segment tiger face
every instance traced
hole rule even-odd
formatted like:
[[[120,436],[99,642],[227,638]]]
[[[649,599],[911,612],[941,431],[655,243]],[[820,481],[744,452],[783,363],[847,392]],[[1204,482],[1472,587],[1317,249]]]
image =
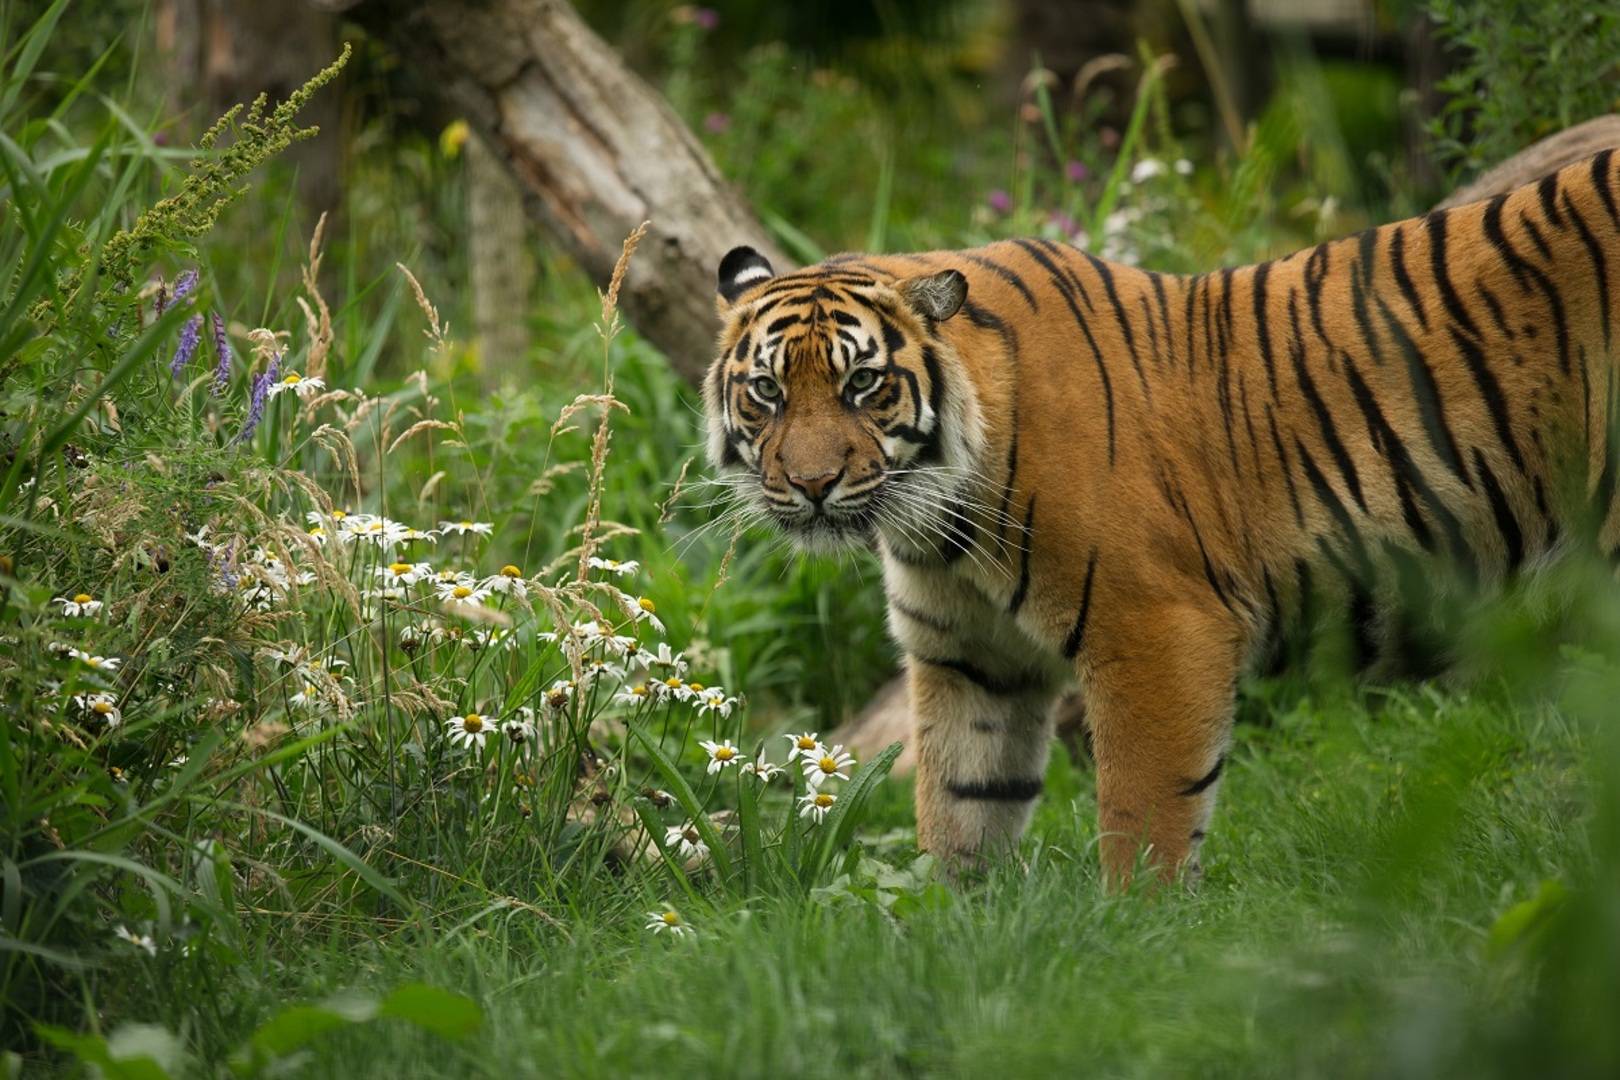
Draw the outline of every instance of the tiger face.
[[[942,501],[966,469],[976,422],[968,383],[951,348],[934,329],[960,309],[966,297],[966,279],[956,270],[900,281],[888,281],[832,263],[777,277],[767,261],[750,247],[730,251],[719,267],[717,305],[723,321],[719,354],[705,383],[710,459],[724,483],[738,496],[742,519],[772,522],[804,547],[826,549],[860,542],[878,530],[921,539],[941,531],[936,520]]]

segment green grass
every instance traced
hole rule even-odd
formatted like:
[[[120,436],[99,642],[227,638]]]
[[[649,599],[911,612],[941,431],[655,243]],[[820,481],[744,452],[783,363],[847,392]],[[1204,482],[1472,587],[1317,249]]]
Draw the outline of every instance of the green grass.
[[[320,350],[296,303],[308,238],[287,171],[267,171],[215,221],[157,219],[140,250],[114,238],[166,195],[212,207],[237,181],[183,187],[188,167],[255,161],[274,146],[250,132],[228,159],[159,148],[148,135],[128,46],[87,49],[63,0],[34,29],[1,19],[0,259],[0,821],[0,1042],[32,1070],[140,1075],[143,1054],[174,1075],[1272,1075],[1593,1075],[1620,1069],[1620,746],[1608,727],[1620,674],[1620,604],[1606,575],[1533,584],[1468,637],[1473,682],[1362,691],[1305,679],[1249,685],[1199,887],[1107,892],[1099,879],[1091,770],[1058,755],[1019,861],[951,886],[914,849],[908,781],[865,761],[824,825],[807,825],[781,778],[761,790],[704,773],[703,737],[780,747],[782,730],[830,730],[894,670],[872,559],[804,560],[762,535],[732,539],[699,476],[699,400],[634,333],[600,326],[597,294],[563,259],[544,258],[530,363],[493,372],[451,335],[435,340],[395,261],[412,265],[452,326],[464,327],[459,167],[426,139],[361,139],[344,227],[329,239],[321,288],[333,305],[327,384],[360,393],[299,417],[284,394],[251,439],[236,439],[269,356],[250,359],[249,329],[284,330],[282,369],[306,370]],[[712,142],[756,198],[820,246],[957,244],[1079,227],[1152,265],[1177,271],[1284,250],[1416,199],[1393,170],[1356,167],[1376,131],[1340,129],[1333,111],[1385,84],[1345,69],[1291,68],[1242,156],[1183,149],[1166,98],[1145,93],[1117,154],[1102,145],[1090,102],[1068,111],[1046,96],[1010,137],[994,116],[956,135],[969,89],[938,70],[872,117],[888,91],[798,70],[791,54],[766,48],[748,58],[732,128]],[[510,720],[571,668],[546,637],[601,601],[616,629],[687,651],[696,677],[746,698],[729,717],[580,696],[540,721],[550,742],[469,754],[449,741],[446,722],[475,709]],[[519,635],[511,654],[463,644],[483,624],[441,609],[425,590],[355,608],[346,591],[402,553],[484,576],[511,562],[562,611],[491,601]],[[465,518],[491,523],[490,538],[444,537],[434,548],[300,547],[295,535],[325,502],[422,526]],[[166,370],[190,313],[223,314],[239,361],[222,394],[209,392],[212,340],[178,382]],[[223,583],[260,543],[317,579],[259,609]],[[310,674],[265,653],[288,644],[346,661],[343,708],[311,712],[291,699]],[[642,564],[634,578],[573,577],[580,526],[596,504],[604,554]],[[710,862],[689,865],[645,840],[713,812]],[[577,394],[602,392],[606,370],[617,402],[600,477],[590,464],[601,408],[553,428]],[[895,129],[931,133],[914,154],[847,177],[848,161]],[[156,318],[142,286],[199,269],[193,305]],[[686,34],[683,108],[728,101]],[[666,635],[633,624],[606,582],[655,599]],[[107,604],[95,617],[66,617],[52,600],[85,589]],[[99,689],[123,710],[110,729],[72,699]],[[1199,163],[1130,185],[1138,157]],[[425,649],[399,632],[424,618],[455,633]],[[668,904],[694,932],[681,940],[645,927]],[[125,661],[110,675],[60,653],[62,644]],[[805,123],[778,132],[769,111],[797,100]],[[981,205],[990,186],[1012,192],[1004,210]],[[451,425],[395,440],[421,419]],[[946,212],[939,191],[970,193]]]

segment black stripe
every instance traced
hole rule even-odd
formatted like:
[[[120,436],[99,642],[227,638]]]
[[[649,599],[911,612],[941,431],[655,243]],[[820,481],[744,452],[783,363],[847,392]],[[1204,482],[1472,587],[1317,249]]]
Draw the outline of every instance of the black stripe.
[[[1607,283],[1606,258],[1598,241],[1566,194],[1564,198],[1564,208],[1573,223],[1592,262],[1596,281],[1597,299],[1606,350],[1610,347],[1611,333],[1610,295]]]
[[[1022,802],[1037,798],[1043,790],[1043,781],[1039,779],[1011,778],[969,782],[949,782],[946,786],[950,794],[959,799],[983,801]]]
[[[1148,272],[1155,296],[1164,330],[1165,342],[1168,354],[1167,358],[1173,367],[1175,360],[1174,333],[1171,325],[1169,305],[1162,273]]]
[[[1224,753],[1217,761],[1213,768],[1202,777],[1186,786],[1180,791],[1180,795],[1187,797],[1199,795],[1213,785],[1219,778],[1223,770],[1225,761]]]
[[[1441,210],[1432,214],[1426,219],[1430,244],[1430,268],[1444,306],[1453,319],[1473,336],[1479,337],[1480,331],[1468,313],[1449,277],[1449,267],[1446,261],[1446,240],[1449,211]]]
[[[1300,528],[1304,528],[1303,512],[1291,471],[1288,458],[1281,439],[1274,413],[1269,403],[1266,408],[1270,431],[1289,498],[1297,524]]]
[[[1542,178],[1537,185],[1537,193],[1544,215],[1554,227],[1563,228],[1564,224],[1557,207],[1558,187],[1558,173],[1551,173]]]
[[[1421,298],[1416,290],[1405,263],[1404,254],[1404,232],[1402,226],[1398,225],[1394,227],[1390,248],[1391,264],[1398,287],[1416,316],[1420,325],[1424,330],[1428,329],[1427,317]]]
[[[1476,446],[1473,450],[1474,465],[1480,476],[1507,554],[1506,568],[1509,574],[1516,572],[1524,560],[1524,548],[1522,531],[1501,487],[1480,450]]]
[[[952,635],[956,633],[955,627],[947,621],[937,616],[916,609],[898,600],[891,595],[888,599],[890,607],[907,618],[938,633],[946,635]]]
[[[1099,348],[1076,302],[1075,295],[1068,282],[1056,265],[1031,241],[1019,239],[1011,241],[1027,254],[1050,275],[1051,281],[1065,301],[1090,348],[1103,389],[1108,438],[1108,453],[1110,466],[1114,465],[1116,450],[1114,404],[1111,383]]]
[[[1591,165],[1591,179],[1614,227],[1620,228],[1620,208],[1617,208],[1615,196],[1611,186],[1611,177],[1610,164],[1614,150],[1609,148],[1601,151],[1593,158]]]
[[[1453,327],[1448,327],[1452,340],[1464,358],[1490,414],[1499,440],[1504,446],[1516,468],[1522,473],[1526,473],[1526,464],[1513,432],[1506,399],[1498,381],[1490,370],[1486,357],[1477,344],[1460,334]]]
[[[1378,366],[1382,366],[1384,362],[1376,331],[1369,314],[1367,301],[1369,292],[1363,285],[1359,274],[1352,273],[1350,280],[1351,292],[1351,306],[1354,323],[1360,335],[1368,357]]]
[[[1277,400],[1278,394],[1274,361],[1272,352],[1266,306],[1266,282],[1272,265],[1267,261],[1255,267],[1253,278],[1253,306],[1261,356],[1266,371],[1273,400]]]
[[[1295,447],[1306,475],[1319,502],[1332,516],[1339,528],[1340,533],[1351,547],[1357,563],[1356,569],[1362,577],[1371,578],[1372,574],[1371,566],[1361,534],[1348,510],[1302,443],[1296,438]]]
[[[995,260],[973,252],[962,252],[962,257],[992,272],[1012,286],[1025,300],[1033,313],[1039,311],[1037,299],[1020,275],[1010,268]]]
[[[996,696],[1008,696],[1021,694],[1040,689],[1044,683],[1037,678],[1022,676],[1001,677],[993,675],[967,660],[954,658],[936,658],[912,655],[915,661],[953,671],[989,694]]]
[[[1379,300],[1380,310],[1407,363],[1409,378],[1424,427],[1435,453],[1471,491],[1473,486],[1446,419],[1439,386],[1429,365],[1394,316]]]
[[[1522,292],[1529,292],[1532,282],[1539,288],[1552,311],[1559,352],[1560,368],[1565,374],[1570,374],[1569,338],[1563,303],[1560,293],[1541,270],[1519,255],[1505,235],[1501,225],[1501,211],[1507,197],[1499,196],[1488,205],[1483,221],[1486,237],[1514,275]],[[1546,249],[1532,223],[1521,215],[1521,219],[1545,253]]]
[[[1304,273],[1307,302],[1313,327],[1331,354],[1336,347],[1327,336],[1322,315],[1322,286],[1326,278],[1331,258],[1330,245],[1322,244],[1314,248],[1307,260]]]
[[[1355,465],[1343,443],[1326,404],[1321,397],[1306,366],[1296,300],[1297,294],[1291,291],[1289,298],[1289,311],[1293,336],[1289,344],[1294,371],[1300,388],[1316,419],[1325,443],[1355,502],[1363,512],[1368,512],[1368,505],[1365,499]]]
[[[1067,659],[1075,658],[1083,645],[1085,630],[1088,621],[1094,575],[1098,558],[1098,551],[1094,546],[1089,558],[1083,585],[1081,601],[1076,619],[1065,641],[1063,648],[1063,656]]]
[[[1035,515],[1036,497],[1031,495],[1026,511],[1022,529],[1023,542],[1020,557],[1019,581],[1008,607],[1009,614],[1017,614],[1026,598],[1030,581],[1030,562],[1032,543],[1032,526]]]
[[[1532,242],[1544,259],[1551,259],[1552,255],[1551,249],[1538,226],[1531,220],[1526,212],[1520,211],[1520,224],[1530,236]]]
[[[1142,385],[1144,397],[1150,397],[1150,391],[1136,344],[1135,335],[1117,291],[1112,271],[1106,263],[1087,252],[1081,252],[1101,279],[1107,296],[1123,335],[1132,361]]]

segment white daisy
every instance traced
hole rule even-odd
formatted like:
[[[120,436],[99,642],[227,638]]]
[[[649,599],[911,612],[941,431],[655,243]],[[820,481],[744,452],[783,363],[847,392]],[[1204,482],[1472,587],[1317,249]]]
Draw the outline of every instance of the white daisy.
[[[640,684],[623,686],[614,696],[613,700],[615,704],[630,707],[638,707],[656,699],[656,694],[646,682]]]
[[[384,566],[377,567],[374,572],[375,576],[392,586],[411,586],[434,574],[431,566],[425,562],[412,563],[401,561],[396,561]]]
[[[639,624],[645,623],[651,626],[657,633],[661,634],[665,632],[665,627],[656,614],[656,606],[651,599],[643,596],[634,598],[625,597],[623,601],[623,608],[633,621]]]
[[[799,798],[800,807],[800,818],[811,817],[815,823],[821,822],[836,803],[837,796],[825,791],[814,790]]]
[[[321,392],[325,387],[324,379],[317,377],[305,377],[296,372],[288,372],[268,389],[268,394],[272,397],[288,391],[295,393],[301,400],[305,400]]]
[[[708,857],[709,849],[693,823],[689,822],[683,825],[667,827],[663,845],[667,848],[675,847],[677,855],[683,859],[694,858],[700,861]]]
[[[435,592],[440,601],[454,604],[477,605],[482,604],[489,596],[489,591],[469,578],[467,581],[441,582],[434,584]]]
[[[806,757],[819,756],[822,748],[818,733],[808,732],[795,735],[791,734],[784,736],[790,743],[789,764],[800,757]]]
[[[73,648],[68,648],[68,654],[94,670],[109,673],[113,673],[117,671],[122,662],[120,658],[95,655]]]
[[[73,701],[81,710],[96,717],[109,728],[115,728],[121,724],[122,717],[115,695],[105,692],[95,692],[73,696]]]
[[[834,778],[848,780],[847,770],[855,764],[855,759],[838,744],[830,748],[823,747],[817,755],[803,755],[802,762],[807,782],[813,788],[818,787],[827,780]]]
[[[590,568],[604,570],[620,576],[626,576],[633,574],[639,570],[639,562],[634,560],[621,561],[607,558],[592,556],[588,561]]]
[[[673,651],[667,642],[659,642],[657,648],[647,653],[645,662],[652,666],[671,671],[676,676],[684,676],[688,666],[682,654]]]
[[[574,685],[570,680],[558,679],[549,687],[541,698],[542,704],[546,711],[554,715],[565,711],[568,707],[574,693]]]
[[[94,599],[88,594],[81,592],[69,598],[54,598],[52,602],[63,606],[61,614],[67,617],[92,617],[98,614],[103,607],[103,603]]]
[[[521,706],[514,715],[501,722],[501,731],[513,744],[524,744],[534,739],[536,732],[533,709]]]
[[[722,688],[717,687],[695,693],[698,704],[698,710],[700,714],[718,713],[722,718],[729,717],[736,702],[735,698],[728,697]]]
[[[479,586],[492,593],[522,597],[527,597],[527,584],[522,575],[520,568],[512,564],[507,564],[500,569],[498,573],[484,579]]]
[[[646,929],[655,934],[668,933],[673,937],[683,937],[694,933],[690,927],[686,925],[679,914],[672,909],[666,909],[661,912],[648,912],[647,917]]]
[[[711,741],[703,741],[699,744],[709,756],[709,762],[706,769],[707,774],[712,775],[727,767],[738,764],[740,750],[727,738],[719,742]]]
[[[450,739],[453,745],[482,749],[484,742],[492,727],[491,719],[477,712],[470,712],[462,716],[452,718],[447,724]]]
[[[137,934],[131,931],[125,925],[120,924],[114,930],[115,936],[146,952],[150,956],[156,957],[156,944],[150,935]]]
[[[755,760],[740,765],[740,772],[754,776],[763,783],[767,783],[777,775],[784,771],[784,767],[765,760],[763,747],[762,746]]]
[[[460,535],[471,534],[488,536],[492,535],[493,527],[491,523],[476,522],[469,520],[463,520],[458,522],[440,521],[438,528],[441,533],[454,533]]]

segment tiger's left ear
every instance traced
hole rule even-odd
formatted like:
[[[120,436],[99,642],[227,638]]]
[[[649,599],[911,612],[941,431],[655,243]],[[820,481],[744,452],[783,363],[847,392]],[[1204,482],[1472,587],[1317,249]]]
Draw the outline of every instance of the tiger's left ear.
[[[718,269],[717,280],[717,293],[724,305],[730,305],[745,291],[753,286],[774,276],[774,272],[768,260],[753,248],[746,246],[734,247],[724,256]]]
[[[920,314],[935,322],[947,320],[957,313],[965,301],[968,287],[966,277],[954,268],[935,274],[907,279],[897,284],[897,290],[908,305]]]

